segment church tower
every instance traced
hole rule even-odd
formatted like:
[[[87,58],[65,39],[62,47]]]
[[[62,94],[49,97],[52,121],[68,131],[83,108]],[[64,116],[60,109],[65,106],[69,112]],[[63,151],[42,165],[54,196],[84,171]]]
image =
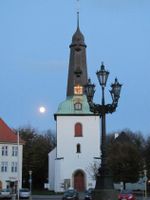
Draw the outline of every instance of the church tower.
[[[70,46],[70,56],[69,67],[68,78],[67,93],[67,97],[73,96],[75,92],[74,89],[75,86],[80,86],[84,87],[84,86],[87,82],[87,73],[86,54],[86,45],[84,41],[84,37],[80,30],[79,25],[79,13],[77,13],[77,29],[72,38],[72,42]]]
[[[66,100],[59,104],[57,112],[55,114],[57,137],[57,146],[49,155],[49,189],[53,190],[56,192],[60,192],[70,187],[72,187],[78,191],[83,191],[89,188],[94,188],[95,186],[94,170],[93,169],[96,162],[99,162],[100,152],[100,140],[99,131],[100,129],[99,116],[94,114],[90,112],[88,103],[86,97],[84,93],[84,86],[87,82],[88,76],[87,72],[86,53],[86,46],[83,35],[80,30],[79,23],[79,13],[77,13],[77,28],[75,32],[72,37],[72,41],[70,45],[70,54],[68,76],[67,89]]]

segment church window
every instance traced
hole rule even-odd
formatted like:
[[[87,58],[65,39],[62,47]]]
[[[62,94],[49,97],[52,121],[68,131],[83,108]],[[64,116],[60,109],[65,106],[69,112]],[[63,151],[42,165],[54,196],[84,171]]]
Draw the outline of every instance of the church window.
[[[74,109],[77,110],[82,110],[82,104],[78,102],[74,104]]]
[[[83,136],[82,133],[82,124],[80,123],[76,123],[75,126],[75,137],[82,137]]]
[[[75,85],[77,86],[74,86],[74,94],[77,95],[82,95],[83,93],[83,87],[79,85]]]
[[[76,148],[76,152],[79,153],[81,153],[81,145],[79,144],[77,144]]]

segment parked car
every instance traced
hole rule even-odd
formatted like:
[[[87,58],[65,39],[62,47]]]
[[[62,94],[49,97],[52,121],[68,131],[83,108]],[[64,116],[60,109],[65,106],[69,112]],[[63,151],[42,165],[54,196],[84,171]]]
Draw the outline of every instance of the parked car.
[[[22,198],[27,198],[27,200],[30,196],[30,190],[27,188],[23,188],[19,190],[19,197]]]
[[[10,199],[11,197],[11,193],[10,189],[4,189],[0,190],[0,198],[6,199]]]
[[[72,200],[79,200],[79,196],[77,191],[73,189],[69,189],[65,191],[63,196],[62,199],[63,200],[69,200],[67,199]]]
[[[89,189],[85,191],[85,195],[84,200],[92,200],[92,192],[94,189],[93,188],[89,188]]]
[[[123,190],[119,193],[118,198],[118,200],[136,200],[136,198],[132,191],[130,190]]]

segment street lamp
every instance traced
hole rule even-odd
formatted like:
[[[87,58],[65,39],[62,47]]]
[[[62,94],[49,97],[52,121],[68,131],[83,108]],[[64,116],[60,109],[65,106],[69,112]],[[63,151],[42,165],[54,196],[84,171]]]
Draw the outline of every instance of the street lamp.
[[[29,178],[30,190],[30,199],[32,199],[32,171],[30,169],[29,174]]]
[[[105,66],[102,62],[100,70],[96,72],[97,77],[102,90],[102,95],[101,104],[95,104],[93,101],[94,94],[95,92],[95,85],[91,83],[91,81],[89,78],[86,86],[85,84],[85,91],[91,112],[92,112],[99,115],[101,119],[101,165],[99,169],[99,176],[97,176],[96,185],[95,189],[97,190],[101,190],[102,194],[105,190],[107,190],[107,194],[109,193],[108,190],[113,190],[113,180],[108,166],[106,160],[107,155],[106,154],[106,114],[115,112],[116,109],[118,104],[118,101],[120,97],[121,87],[122,85],[118,82],[117,77],[112,85],[111,83],[111,88],[110,92],[112,99],[112,103],[110,104],[105,104],[105,94],[104,94],[107,81],[109,74],[109,72],[105,70]],[[105,194],[101,196],[105,196],[103,200],[108,200]],[[112,197],[112,192],[108,198],[108,199]],[[100,197],[101,199],[102,200],[103,198],[99,196],[99,197],[94,197],[98,199]]]

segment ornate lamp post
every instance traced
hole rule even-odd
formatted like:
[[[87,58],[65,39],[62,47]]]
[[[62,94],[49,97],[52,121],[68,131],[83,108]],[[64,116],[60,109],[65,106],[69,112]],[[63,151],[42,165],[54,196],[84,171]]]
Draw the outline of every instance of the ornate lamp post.
[[[112,97],[112,103],[110,104],[105,104],[105,89],[107,81],[109,74],[109,72],[105,70],[105,66],[102,62],[100,70],[96,72],[97,77],[102,90],[102,95],[101,104],[94,104],[93,99],[95,91],[95,85],[91,83],[91,80],[89,79],[87,84],[85,87],[85,91],[89,105],[91,112],[92,112],[99,115],[101,119],[101,165],[99,169],[99,174],[97,177],[95,190],[107,190],[107,193],[109,193],[108,190],[113,190],[113,180],[109,169],[106,162],[106,156],[107,158],[106,151],[106,114],[108,113],[112,113],[116,110],[120,96],[121,89],[121,85],[118,81],[116,77],[115,82],[111,84],[111,88],[110,93]],[[107,198],[105,195],[104,200],[107,200]],[[99,199],[99,200],[104,199],[98,196],[102,199]]]

